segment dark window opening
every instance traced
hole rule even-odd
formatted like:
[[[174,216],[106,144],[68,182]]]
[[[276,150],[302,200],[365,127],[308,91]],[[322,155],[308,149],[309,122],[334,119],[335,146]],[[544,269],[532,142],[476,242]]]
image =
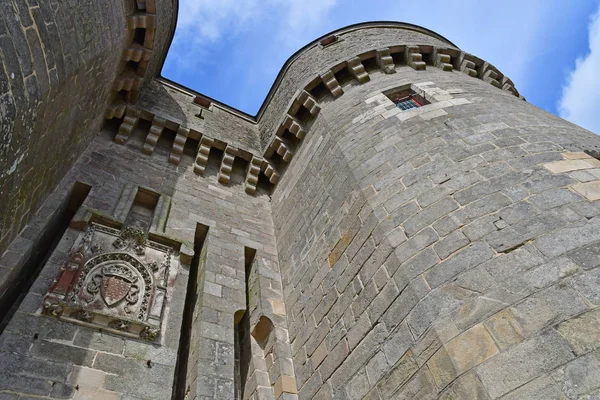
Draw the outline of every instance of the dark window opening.
[[[274,188],[274,185],[270,182],[268,177],[262,172],[260,172],[258,176],[258,179],[256,193],[257,196],[267,194],[271,194]]]
[[[183,154],[184,156],[188,156],[192,158],[193,159],[195,159],[197,155],[199,145],[199,141],[190,137],[188,137],[184,145]]]
[[[433,53],[423,53],[422,51],[422,61],[423,61],[428,65],[432,65],[434,64],[433,57]]]
[[[305,107],[303,105],[301,106],[300,106],[295,116],[299,121],[303,123],[307,123],[312,117],[309,110]]]
[[[245,276],[246,300],[246,309],[235,314],[234,326],[235,336],[235,366],[234,387],[235,393],[234,400],[243,399],[245,386],[248,376],[252,355],[250,336],[251,335],[250,328],[250,285],[252,270],[256,253],[255,249],[244,247]]]
[[[194,327],[194,316],[196,308],[201,306],[201,295],[203,288],[203,271],[201,271],[202,261],[206,256],[206,251],[204,244],[208,233],[209,227],[198,223],[196,227],[194,243],[194,255],[190,266],[184,308],[182,318],[182,322],[173,389],[173,400],[185,400],[188,387],[192,382],[188,382],[188,368],[192,334]]]
[[[205,169],[204,175],[205,177],[210,176],[216,176],[219,172],[224,151],[216,148],[217,147],[211,147],[209,152],[208,159]]]
[[[139,62],[138,62],[131,60],[127,62],[126,69],[133,72],[137,74],[139,66]]]
[[[134,32],[133,43],[140,44],[138,45],[144,46],[146,33],[146,28],[136,28]]]

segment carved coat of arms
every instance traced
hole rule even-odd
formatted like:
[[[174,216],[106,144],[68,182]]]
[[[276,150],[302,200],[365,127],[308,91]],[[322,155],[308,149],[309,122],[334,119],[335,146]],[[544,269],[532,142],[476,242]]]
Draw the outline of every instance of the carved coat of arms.
[[[142,229],[134,227],[128,227],[118,230],[102,225],[93,223],[80,236],[71,250],[69,257],[61,273],[45,299],[41,309],[45,314],[88,326],[100,328],[130,337],[135,337],[154,342],[159,337],[167,303],[171,295],[177,270],[176,263],[177,243],[162,244],[148,239]]]

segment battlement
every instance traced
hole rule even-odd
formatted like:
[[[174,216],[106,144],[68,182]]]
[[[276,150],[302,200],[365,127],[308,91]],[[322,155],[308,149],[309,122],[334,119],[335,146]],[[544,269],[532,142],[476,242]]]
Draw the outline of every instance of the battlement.
[[[253,183],[261,177],[255,174],[256,168],[260,168],[259,174],[272,185],[277,184],[295,153],[300,150],[303,138],[319,116],[320,102],[328,102],[343,95],[345,86],[370,82],[370,74],[377,73],[393,74],[399,68],[408,67],[421,72],[428,67],[448,72],[462,73],[481,80],[519,97],[512,81],[491,64],[456,48],[453,44],[435,34],[420,28],[400,23],[374,22],[349,27],[327,34],[324,38],[335,37],[336,41],[326,46],[321,45],[322,38],[316,40],[292,56],[285,64],[257,116],[252,118],[232,108],[209,99],[205,108],[193,103],[198,95],[185,88],[174,86],[159,79],[146,89],[139,102],[128,106],[121,102],[122,113],[106,116],[121,118],[125,115],[115,139],[117,143],[124,144],[141,118],[151,122],[143,152],[150,155],[165,126],[178,133],[172,137],[172,149],[168,161],[177,164],[188,139],[197,152],[195,170],[199,174],[203,173],[212,147],[228,155],[222,157],[220,170],[228,171],[236,157],[245,165],[247,193],[254,194],[256,189]],[[357,44],[353,41],[358,32],[362,35],[384,36],[388,46],[369,49],[367,44],[357,43],[365,49],[356,54]],[[296,64],[303,65],[314,59],[308,72],[304,67],[301,83],[293,74]],[[424,39],[437,44],[411,44]],[[228,174],[224,171],[221,183],[229,183]],[[344,60],[332,61],[331,51]],[[235,133],[229,128],[232,124],[241,128]],[[281,113],[278,119],[271,109],[276,109]],[[408,42],[395,43],[391,41],[402,39]],[[298,83],[302,86],[295,89],[290,85]],[[258,132],[260,145],[255,145]],[[240,138],[243,134],[248,136],[245,140]],[[283,99],[285,93],[289,98]]]

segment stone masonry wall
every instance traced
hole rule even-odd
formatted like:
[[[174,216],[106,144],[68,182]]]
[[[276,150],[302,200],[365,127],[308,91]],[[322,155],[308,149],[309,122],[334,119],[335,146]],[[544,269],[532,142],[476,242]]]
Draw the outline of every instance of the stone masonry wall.
[[[26,224],[41,202],[59,182],[97,133],[100,127],[127,35],[127,21],[125,16],[133,10],[135,1],[112,0],[105,2],[89,1],[67,2],[63,1],[1,0],[0,5],[0,168],[0,203],[4,205],[0,227],[0,251],[4,251],[9,243]]]
[[[399,45],[421,44],[426,43],[437,46],[455,48],[451,44],[441,38],[436,37],[423,31],[407,29],[399,24],[393,24],[387,27],[381,26],[365,27],[355,30],[342,31],[336,35],[340,37],[337,43],[324,47],[318,43],[307,49],[296,59],[292,62],[275,91],[268,105],[258,119],[260,125],[261,145],[266,148],[273,136],[282,114],[286,112],[290,102],[296,92],[308,84],[317,74],[321,74],[335,66],[359,54],[375,49]]]
[[[361,85],[356,80],[344,87],[344,96],[320,102],[322,108],[273,195],[273,216],[288,316],[289,331],[300,399],[389,399],[393,398],[500,399],[580,398],[598,393],[600,382],[598,319],[600,216],[597,173],[600,162],[580,152],[599,148],[600,138],[477,79],[427,66],[426,72],[398,66],[396,74],[370,73],[371,81]],[[430,105],[402,113],[380,92],[408,84],[431,100]]]
[[[199,306],[196,311],[192,335],[193,363],[188,371],[187,399],[232,399],[234,387],[234,313],[246,309],[244,258],[244,246],[256,250],[255,261],[260,279],[263,300],[252,326],[260,316],[267,316],[275,325],[279,343],[274,364],[277,370],[259,372],[248,378],[255,383],[246,385],[273,397],[271,377],[278,379],[292,367],[287,334],[282,292],[268,196],[264,194],[254,197],[246,194],[241,180],[232,179],[231,185],[225,186],[217,182],[217,168],[209,165],[203,177],[193,173],[193,157],[184,155],[178,167],[167,163],[169,151],[159,145],[151,157],[139,156],[143,141],[132,138],[125,147],[112,142],[113,131],[105,131],[98,136],[46,202],[51,209],[77,180],[92,185],[92,190],[82,206],[108,215],[112,214],[123,188],[128,184],[144,186],[173,197],[165,233],[192,246],[197,222],[209,227],[204,249],[205,256]],[[0,397],[10,399],[40,396],[44,398],[163,399],[171,398],[183,308],[188,275],[185,267],[180,269],[168,318],[168,327],[163,344],[159,346],[96,331],[40,315],[39,306],[66,258],[66,251],[72,243],[74,231],[69,228],[28,295],[0,337]]]

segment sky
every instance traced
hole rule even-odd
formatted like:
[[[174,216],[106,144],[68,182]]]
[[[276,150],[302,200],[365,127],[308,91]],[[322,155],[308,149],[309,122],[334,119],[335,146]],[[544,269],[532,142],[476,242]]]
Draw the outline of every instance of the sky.
[[[177,29],[162,72],[165,77],[252,115],[256,114],[285,61],[295,52],[309,42],[329,32],[354,23],[379,20],[395,20],[420,25],[443,35],[462,49],[490,62],[511,79],[521,94],[531,103],[600,135],[600,0],[466,0],[456,1],[438,0],[418,1],[396,0],[181,0]]]

